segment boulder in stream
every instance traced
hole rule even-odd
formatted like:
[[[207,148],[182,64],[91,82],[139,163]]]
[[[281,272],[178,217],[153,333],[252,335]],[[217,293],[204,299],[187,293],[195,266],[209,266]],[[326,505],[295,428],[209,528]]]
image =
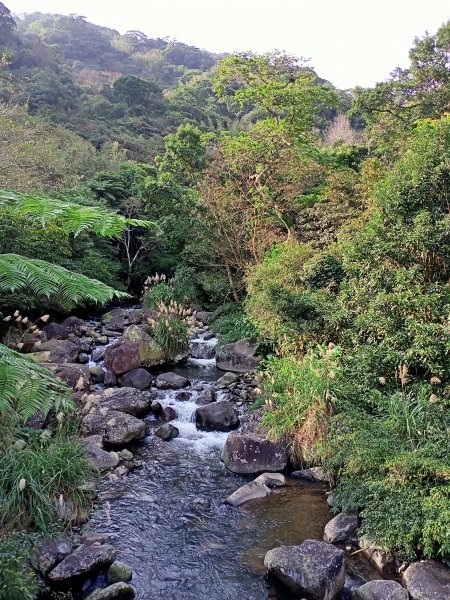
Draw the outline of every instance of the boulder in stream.
[[[260,473],[266,471],[281,471],[285,469],[288,460],[286,447],[281,444],[274,443],[260,436],[250,432],[232,433],[227,438],[222,454],[222,459],[226,467],[231,471],[235,473],[247,474]]]
[[[427,560],[413,563],[407,568],[403,575],[403,580],[412,600],[448,600],[450,597],[450,568],[438,561],[434,560]]]
[[[178,415],[176,411],[173,407],[169,406],[162,409],[162,419],[167,422],[171,421],[176,419]]]
[[[54,582],[60,582],[70,580],[81,575],[84,575],[112,563],[116,557],[116,549],[110,545],[82,545],[73,552],[64,558],[56,567],[52,569],[48,575],[49,579]]]
[[[97,589],[84,600],[134,600],[136,593],[133,587],[127,583],[123,582],[119,582],[111,585],[103,589]]]
[[[158,375],[155,381],[155,384],[158,389],[164,389],[162,390],[171,389],[180,389],[189,385],[190,385],[190,381],[186,378],[176,374],[172,372],[169,372]]]
[[[150,373],[145,369],[141,368],[137,368],[122,375],[119,379],[120,384],[125,387],[130,387],[135,388],[139,390],[143,390],[148,389],[151,385],[152,381],[152,377]]]
[[[266,553],[264,563],[270,574],[276,577],[296,594],[301,597],[305,596],[311,600],[335,600],[344,586],[345,576],[345,556],[343,552],[330,544],[314,540],[307,540],[298,546],[281,546]]]
[[[73,544],[71,540],[66,536],[52,539],[46,539],[35,548],[35,557],[34,564],[37,570],[44,575],[46,575],[60,562],[68,555],[72,552]]]
[[[120,561],[116,560],[110,566],[108,570],[107,577],[107,581],[109,584],[121,582],[127,582],[131,581],[132,577],[132,569],[126,564]]]
[[[78,345],[69,339],[50,339],[50,340],[42,342],[39,347],[39,351],[31,354],[32,357],[39,362],[58,363],[58,364],[67,363],[72,363],[76,362],[80,349]]]
[[[214,358],[216,354],[216,346],[212,344],[204,343],[195,341],[190,344],[190,354],[192,358],[198,359],[209,360]]]
[[[102,408],[107,408],[111,410],[116,410],[130,415],[137,416],[144,415],[149,412],[153,397],[150,392],[142,391],[132,387],[124,387],[120,388],[109,388],[104,390],[101,394],[88,396],[88,399],[92,399],[93,403]]]
[[[228,401],[220,401],[201,406],[195,410],[195,416],[196,425],[198,429],[208,431],[229,431],[239,426],[239,418],[236,412],[232,406]]]
[[[104,414],[94,411],[85,416],[82,422],[82,430],[84,435],[91,435],[98,434],[102,435],[103,441],[108,444],[115,445],[123,445],[133,440],[143,439],[146,434],[146,427],[144,422],[131,415],[121,412],[113,410],[109,410]]]
[[[256,370],[261,359],[258,353],[260,349],[260,343],[254,338],[246,338],[235,343],[227,344],[217,348],[216,353],[216,364],[219,369],[226,371],[245,373]]]
[[[352,600],[409,600],[408,592],[397,582],[388,580],[372,580],[352,592],[351,597]]]
[[[165,441],[169,441],[179,436],[179,431],[176,427],[169,423],[168,423],[161,426],[155,431],[155,435]]]
[[[348,540],[355,539],[357,534],[357,530],[360,524],[358,515],[354,513],[345,513],[343,512],[338,514],[326,524],[324,532],[324,541],[332,543],[340,542]]]

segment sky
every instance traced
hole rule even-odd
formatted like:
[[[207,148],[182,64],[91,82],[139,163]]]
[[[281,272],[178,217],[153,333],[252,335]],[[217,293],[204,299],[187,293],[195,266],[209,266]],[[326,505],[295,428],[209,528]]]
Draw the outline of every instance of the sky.
[[[232,52],[237,50],[268,51],[275,49],[282,50],[299,57],[308,58],[318,74],[344,90],[359,85],[366,87],[387,79],[394,68],[408,66],[408,52],[417,36],[423,36],[425,32],[434,33],[450,16],[450,4],[447,0],[128,0],[4,0],[4,4],[15,14],[38,11],[62,14],[78,14],[97,24],[116,29],[121,33],[134,29],[142,31],[150,37],[167,37],[215,52]]]

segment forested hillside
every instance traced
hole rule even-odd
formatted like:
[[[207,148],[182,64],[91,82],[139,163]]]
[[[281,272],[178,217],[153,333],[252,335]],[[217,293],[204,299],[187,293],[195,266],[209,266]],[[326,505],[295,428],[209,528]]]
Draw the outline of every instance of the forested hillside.
[[[450,557],[450,459],[448,448],[450,425],[450,116],[450,23],[416,40],[410,52],[410,65],[371,89],[337,90],[304,62],[281,52],[221,56],[168,39],[151,39],[139,31],[120,33],[88,22],[84,17],[34,13],[17,20],[0,4],[0,308],[4,322],[0,350],[1,434],[0,530],[6,532],[51,530],[57,520],[53,506],[45,504],[40,521],[29,512],[49,495],[70,497],[75,504],[88,505],[79,487],[91,476],[80,448],[69,443],[77,427],[56,423],[50,440],[43,443],[26,427],[29,417],[40,411],[53,416],[77,411],[68,389],[50,382],[48,373],[24,355],[31,347],[29,324],[50,315],[61,317],[76,308],[89,312],[113,299],[140,298],[148,276],[143,308],[178,305],[173,330],[163,313],[158,334],[176,345],[187,335],[181,312],[199,304],[212,313],[210,325],[224,344],[256,336],[264,350],[262,385],[253,409],[260,412],[269,438],[287,444],[293,465],[323,467],[332,486],[335,510],[360,511],[362,535],[407,560]],[[22,500],[17,490],[40,472],[25,474],[16,440],[25,436],[30,450],[61,461],[59,484],[38,482],[40,500]],[[0,575],[0,598],[36,598],[32,571],[19,569],[29,541],[9,536],[3,550],[17,595],[6,596]]]

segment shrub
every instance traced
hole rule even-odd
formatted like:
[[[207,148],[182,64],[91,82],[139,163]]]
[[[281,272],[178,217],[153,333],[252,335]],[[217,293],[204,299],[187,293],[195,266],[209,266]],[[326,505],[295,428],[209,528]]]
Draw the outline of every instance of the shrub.
[[[220,344],[226,344],[231,343],[247,337],[252,337],[256,335],[256,330],[240,305],[233,303],[225,303],[214,311],[211,318],[211,324],[214,330],[220,337]]]
[[[173,287],[165,283],[161,283],[152,287],[145,291],[143,301],[143,306],[145,309],[156,308],[162,303],[167,304],[174,299],[174,291]]]
[[[17,533],[13,535],[2,536],[0,543],[0,600],[35,600],[40,588],[38,578],[29,561],[29,557],[31,552],[33,538],[22,533]]]
[[[178,355],[185,353],[189,348],[189,329],[187,324],[180,318],[165,318],[157,321],[152,330],[152,335],[157,343],[160,345],[169,359],[173,359]]]

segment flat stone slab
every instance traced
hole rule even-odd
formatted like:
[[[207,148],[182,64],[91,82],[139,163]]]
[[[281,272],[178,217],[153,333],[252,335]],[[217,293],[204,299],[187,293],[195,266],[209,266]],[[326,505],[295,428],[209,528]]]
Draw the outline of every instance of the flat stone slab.
[[[264,563],[269,572],[277,578],[301,598],[305,596],[310,600],[335,600],[344,586],[345,576],[345,555],[341,550],[327,543],[314,540],[307,540],[298,546],[281,546],[266,553]]]
[[[155,380],[155,384],[158,389],[180,389],[189,385],[190,383],[188,379],[176,374],[172,372],[168,372],[159,375]]]
[[[52,581],[62,581],[69,580],[75,577],[89,573],[94,570],[110,564],[115,560],[117,552],[113,546],[109,545],[83,545],[67,556],[48,574],[48,578]]]
[[[416,562],[410,565],[403,574],[403,580],[412,600],[449,600],[450,596],[450,569],[441,562],[433,560],[424,560],[426,561]]]

